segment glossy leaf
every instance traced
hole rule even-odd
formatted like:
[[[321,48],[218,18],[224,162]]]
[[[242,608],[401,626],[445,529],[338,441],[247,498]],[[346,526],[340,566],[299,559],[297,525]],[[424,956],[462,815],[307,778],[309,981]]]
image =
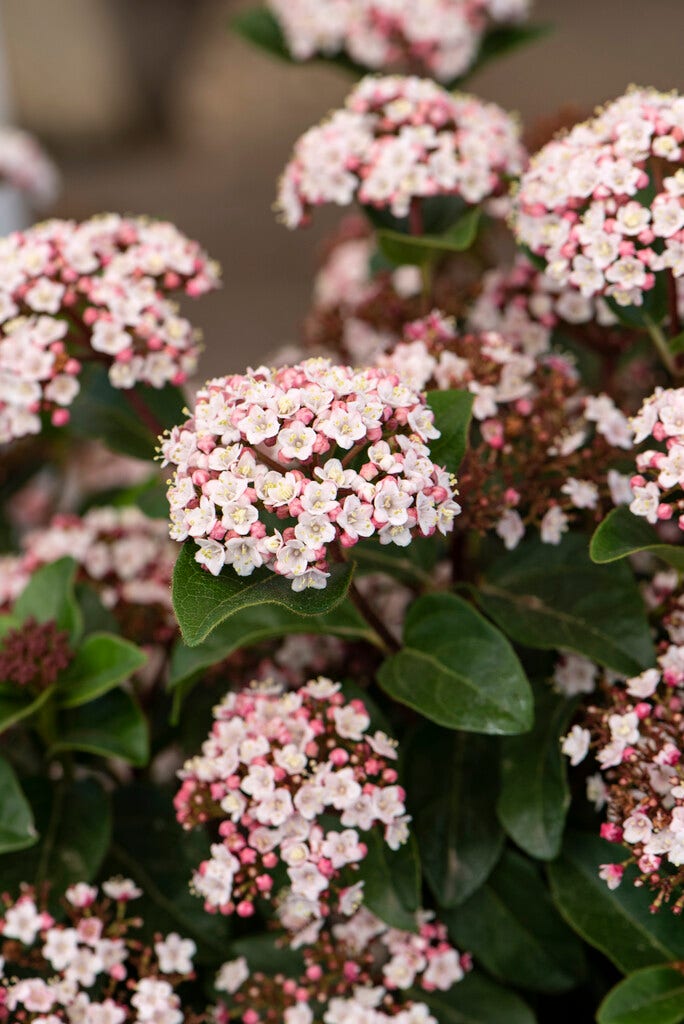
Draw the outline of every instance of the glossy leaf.
[[[494,811],[499,785],[499,752],[497,742],[491,738],[439,729],[431,723],[425,723],[411,742],[406,757],[409,805],[420,849],[423,871],[437,901],[444,908],[455,908],[483,884],[500,856],[505,836]]]
[[[473,971],[446,992],[438,991],[428,994],[421,989],[413,994],[416,1001],[426,1003],[440,1024],[535,1024],[535,1017],[530,1008],[514,993],[477,971]]]
[[[684,976],[681,971],[664,966],[646,968],[631,975],[618,984],[608,995],[600,1006],[597,1018],[598,1024],[680,1024],[684,1019]]]
[[[497,808],[499,819],[509,835],[522,849],[533,857],[545,860],[556,858],[560,850],[565,821],[570,799],[565,759],[560,751],[560,737],[565,733],[575,705],[545,687],[538,690],[535,709],[535,721],[532,731],[524,736],[507,738],[502,743],[502,786]]]
[[[432,461],[439,466],[444,466],[449,472],[457,473],[466,451],[471,422],[474,397],[470,392],[453,389],[444,391],[430,391],[427,396],[428,404],[435,415],[435,425],[441,433],[441,437],[431,442],[430,449]]]
[[[38,837],[31,808],[27,801],[11,766],[4,758],[0,758],[0,854],[27,848],[37,842]],[[0,876],[2,872],[2,866],[0,861]]]
[[[120,688],[110,692],[86,705],[65,711],[61,717],[57,740],[52,747],[52,753],[69,750],[81,751],[105,757],[119,758],[137,766],[145,766],[149,757],[149,744],[147,724],[144,714],[131,696]]]
[[[63,558],[42,567],[33,573],[27,586],[14,604],[13,615],[21,620],[32,618],[40,623],[54,621],[59,629],[69,633],[72,644],[76,642],[82,631],[82,616],[75,597],[75,579],[77,568],[76,562],[70,558]]]
[[[585,536],[569,533],[558,546],[548,545],[536,539],[525,542],[491,566],[475,595],[482,609],[516,642],[532,648],[571,650],[626,675],[634,675],[654,664],[655,654],[643,602],[629,566],[625,564],[598,566],[590,560]]]
[[[104,633],[93,633],[85,639],[79,648],[74,659],[65,671],[60,674],[56,692],[60,706],[67,708],[73,708],[94,700],[128,678],[145,664],[147,658],[143,651],[128,641],[116,636]]]
[[[684,933],[680,919],[666,910],[658,914],[652,914],[649,909],[653,896],[644,888],[635,888],[627,875],[618,889],[611,892],[598,875],[600,864],[620,861],[625,857],[624,849],[605,842],[594,835],[571,832],[566,837],[561,857],[549,865],[548,870],[554,901],[565,919],[584,940],[602,952],[625,974],[643,967],[684,959]]]
[[[535,865],[517,853],[507,850],[485,884],[457,909],[443,916],[456,943],[462,948],[470,950],[476,960],[500,981],[534,991],[551,993],[568,991],[581,981],[585,971],[585,962],[581,943],[555,910],[548,891]]]
[[[190,647],[198,646],[222,623],[238,612],[258,606],[271,605],[284,608],[288,616],[292,613],[305,617],[315,616],[329,612],[340,604],[346,596],[353,573],[353,565],[333,565],[326,589],[307,589],[299,593],[292,590],[290,581],[267,569],[256,570],[249,578],[240,577],[229,566],[216,578],[203,569],[194,559],[196,547],[193,540],[182,547],[174,569],[173,584],[173,604],[185,643]]]
[[[54,692],[54,687],[50,687],[37,695],[24,692],[13,684],[0,684],[0,733],[4,732],[17,723],[37,713],[51,698]]]
[[[611,563],[640,552],[648,552],[657,556],[670,565],[680,570],[684,570],[684,545],[663,544],[655,530],[644,518],[633,515],[626,506],[621,506],[611,511],[599,526],[592,537],[590,548],[590,554],[593,561],[599,564]]]
[[[480,207],[472,207],[441,235],[428,234],[412,235],[397,231],[382,229],[377,232],[377,241],[381,253],[395,265],[405,265],[422,266],[430,263],[445,253],[461,252],[471,247],[477,235],[481,214]]]
[[[492,734],[514,734],[527,731],[532,725],[532,693],[519,661],[504,636],[465,601],[455,595],[435,594],[420,598],[409,608],[405,628],[405,648],[384,662],[378,674],[378,682],[390,696],[440,725],[455,729]]]
[[[420,905],[420,881],[421,873],[417,845],[412,837],[396,851],[391,851],[377,831],[373,830],[363,837],[368,846],[368,852],[361,864],[359,875],[364,881],[364,904],[381,919],[393,927],[411,931],[416,929],[416,913]]]

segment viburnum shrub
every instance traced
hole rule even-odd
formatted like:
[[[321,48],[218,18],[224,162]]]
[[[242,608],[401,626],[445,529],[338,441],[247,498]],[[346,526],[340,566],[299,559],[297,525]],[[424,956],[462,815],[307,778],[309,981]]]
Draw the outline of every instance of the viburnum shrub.
[[[684,871],[684,352],[682,272],[684,107],[677,94],[637,88],[550,140],[548,125],[568,122],[567,112],[526,133],[541,148],[528,162],[517,119],[494,104],[446,89],[467,70],[535,33],[519,0],[276,0],[238,16],[241,33],[287,60],[327,59],[361,77],[342,108],[303,135],[281,181],[277,212],[292,228],[307,223],[317,205],[357,206],[325,242],[300,337],[274,339],[274,354],[201,383],[199,336],[174,303],[217,288],[220,273],[198,244],[167,223],[110,214],[79,222],[51,220],[0,239],[0,1002],[1,1024],[525,1024],[597,1020],[599,1024],[677,1024],[682,1018]]]

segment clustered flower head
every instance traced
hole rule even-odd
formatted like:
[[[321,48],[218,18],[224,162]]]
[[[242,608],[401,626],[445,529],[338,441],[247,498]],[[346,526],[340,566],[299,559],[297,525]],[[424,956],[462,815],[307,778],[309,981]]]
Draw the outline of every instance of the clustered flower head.
[[[344,52],[357,63],[376,71],[414,71],[442,81],[449,81],[465,73],[474,62],[486,31],[498,24],[524,21],[528,14],[531,0],[269,0],[269,6],[282,27],[289,50],[296,60],[307,60],[317,55],[331,56]]]
[[[353,1024],[358,1021],[368,1024],[437,1024],[427,1005],[415,999],[416,991],[447,991],[463,978],[470,965],[469,955],[461,955],[449,942],[446,928],[426,913],[419,914],[415,933],[389,927],[363,906],[347,922],[335,924],[303,951],[304,971],[300,978],[289,978],[281,974],[270,976],[251,971],[245,957],[224,963],[216,978],[216,988],[231,997],[217,1006],[216,1017],[218,1024],[238,1019],[247,1024]]]
[[[440,436],[424,397],[395,374],[377,367],[357,371],[322,359],[310,359],[296,365],[275,370],[261,367],[247,374],[211,380],[197,396],[194,414],[184,425],[174,428],[160,446],[165,464],[177,467],[167,493],[171,509],[171,537],[179,542],[191,537],[197,545],[196,560],[217,576],[226,564],[243,577],[263,565],[292,581],[292,590],[327,586],[329,547],[336,554],[377,533],[381,544],[409,545],[414,537],[450,532],[461,507],[454,501],[454,479],[431,461],[428,441]],[[272,526],[266,513],[283,521],[280,529]]]
[[[673,911],[679,914],[684,908],[684,748],[684,647],[668,640],[662,644],[657,668],[648,669],[636,677],[625,680],[606,674],[594,699],[564,739],[562,749],[574,766],[582,762],[591,750],[600,768],[599,776],[591,778],[591,796],[600,808],[606,806],[607,820],[601,827],[602,838],[626,846],[625,860],[601,865],[600,874],[611,890],[619,886],[627,868],[636,887],[647,886],[655,893],[651,910],[658,910],[663,903],[671,903]],[[682,622],[680,607],[674,626]],[[669,632],[669,620],[666,615],[663,623]]]
[[[396,217],[407,217],[412,201],[437,196],[457,196],[466,204],[475,205],[507,193],[509,180],[519,174],[526,161],[516,121],[499,107],[465,94],[451,94],[428,79],[396,76],[367,76],[351,91],[344,106],[300,138],[280,183],[277,207],[286,225],[293,229],[307,222],[314,207],[330,202],[346,207],[355,199],[362,205],[390,211]]]
[[[547,274],[540,272],[524,254],[518,254],[511,266],[489,270],[482,276],[482,290],[468,312],[468,327],[474,331],[498,331],[533,356],[549,350],[554,329],[562,324],[585,325],[595,322],[604,327],[614,326],[616,319],[604,300],[586,296],[579,291],[562,285]]]
[[[214,710],[214,726],[199,755],[187,761],[179,775],[183,782],[174,802],[179,822],[187,829],[218,820],[220,841],[211,846],[211,858],[201,864],[193,879],[194,890],[204,899],[207,910],[250,917],[259,898],[270,898],[279,864],[285,865],[289,890],[279,911],[290,932],[310,927],[309,935],[318,932],[336,894],[345,887],[340,878],[344,869],[354,870],[368,852],[363,834],[375,829],[391,849],[397,849],[408,837],[403,788],[397,783],[395,744],[382,731],[369,732],[370,717],[361,699],[346,700],[339,685],[321,677],[295,691],[283,693],[277,685],[256,686],[238,693],[230,692]]]
[[[59,177],[55,165],[34,136],[24,131],[4,125],[0,130],[0,183],[7,185],[21,192],[33,208],[42,208],[50,204],[55,198],[58,188]]]
[[[70,648],[68,633],[59,629],[53,620],[39,624],[34,618],[29,618],[18,627],[8,630],[0,641],[0,681],[22,687],[27,687],[39,692],[46,689],[55,682],[60,671],[68,666],[73,658],[73,653]]]
[[[82,882],[68,888],[63,899],[63,912],[59,919],[42,907],[34,890],[27,886],[16,901],[4,895],[0,915],[0,1021],[9,1024],[179,1024],[199,1024],[207,1018],[182,1007],[177,988],[194,976],[192,958],[196,951],[195,943],[173,932],[165,936],[157,935],[150,946],[141,938],[143,921],[129,911],[129,903],[143,894],[129,879],[111,878],[99,888]]]
[[[94,586],[105,606],[113,610],[125,625],[127,634],[150,640],[150,630],[157,641],[175,632],[170,593],[175,547],[168,539],[166,520],[150,519],[136,507],[105,507],[92,507],[84,515],[58,514],[45,526],[30,532],[22,538],[23,555],[0,558],[0,607],[11,607],[36,570],[63,557],[72,557],[78,564],[82,581]]]
[[[170,299],[179,290],[196,297],[218,286],[218,271],[197,243],[190,241],[171,224],[110,214],[80,223],[55,219],[0,239],[0,443],[41,431],[41,413],[47,413],[57,427],[69,421],[69,409],[80,389],[80,376],[84,363],[101,362],[108,366],[109,379],[114,388],[129,389],[139,383],[158,388],[183,383],[195,368],[199,349],[197,334]]]
[[[521,347],[496,332],[457,335],[452,321],[436,312],[407,326],[403,341],[377,362],[398,374],[414,388],[467,389],[474,396],[473,413],[476,427],[472,432],[470,447],[459,470],[459,483],[465,497],[460,525],[483,532],[494,528],[510,550],[523,538],[527,524],[539,527],[543,542],[557,544],[573,519],[585,511],[597,518],[611,493],[623,497],[626,481],[611,466],[621,450],[633,446],[628,421],[607,395],[587,396],[582,391],[573,365],[559,354],[530,355]]]
[[[634,515],[646,518],[650,524],[675,519],[680,528],[684,530],[684,499],[681,494],[684,483],[684,388],[674,389],[664,389],[659,387],[643,404],[638,414],[632,421],[635,432],[635,445],[651,439],[659,444],[659,448],[647,449],[636,456],[637,474],[632,477],[631,484],[634,494],[630,509]]]
[[[642,306],[645,297],[655,286],[657,272],[668,270],[677,278],[684,276],[684,97],[651,89],[634,89],[599,111],[595,117],[541,148],[520,182],[514,226],[519,241],[545,260],[548,275],[560,285],[576,287],[585,297],[605,295],[620,306]]]

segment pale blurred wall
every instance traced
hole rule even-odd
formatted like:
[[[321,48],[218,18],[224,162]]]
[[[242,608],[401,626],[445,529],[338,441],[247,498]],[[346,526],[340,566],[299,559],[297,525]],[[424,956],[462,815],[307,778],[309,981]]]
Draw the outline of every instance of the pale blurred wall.
[[[195,320],[204,327],[207,347],[203,368],[206,374],[238,369],[295,335],[306,307],[317,242],[337,216],[325,211],[311,230],[292,234],[275,223],[271,211],[276,179],[297,136],[343,98],[350,81],[329,68],[294,69],[271,61],[225,31],[230,13],[251,3],[220,0],[0,0],[0,12],[18,121],[43,135],[58,153],[66,184],[56,213],[80,217],[108,208],[171,218],[221,260],[225,274],[224,291],[191,307]],[[682,88],[682,39],[684,35],[684,0],[536,0],[536,20],[555,23],[556,30],[544,40],[497,63],[470,82],[472,90],[520,112],[527,124],[569,102],[585,109],[618,94],[631,82]],[[154,109],[155,80],[163,77],[164,110]],[[150,130],[152,125],[166,128],[166,136]]]

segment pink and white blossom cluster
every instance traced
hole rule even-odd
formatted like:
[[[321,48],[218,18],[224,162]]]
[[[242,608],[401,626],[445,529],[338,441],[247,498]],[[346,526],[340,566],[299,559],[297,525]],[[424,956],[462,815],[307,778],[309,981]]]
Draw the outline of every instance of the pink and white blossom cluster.
[[[546,273],[561,286],[571,286],[588,298],[601,295],[613,299],[618,306],[642,306],[645,297],[655,286],[657,273],[669,270],[677,279],[684,274],[684,97],[651,89],[634,89],[605,107],[592,119],[546,145],[532,158],[530,168],[522,175],[513,226],[519,241],[546,262]]]
[[[684,388],[674,389],[664,389],[659,387],[643,404],[638,414],[632,421],[635,433],[635,444],[653,440],[658,444],[659,448],[650,448],[638,454],[636,458],[637,474],[632,477],[631,484],[634,494],[630,509],[634,515],[646,518],[648,522],[654,524],[674,518],[680,528],[684,529],[684,500],[681,495],[684,484]]]
[[[180,984],[194,976],[192,959],[197,949],[194,942],[175,933],[157,936],[150,946],[141,939],[141,918],[129,916],[128,903],[143,894],[129,879],[114,878],[104,882],[101,889],[82,882],[67,889],[63,902],[67,920],[57,920],[39,904],[34,891],[27,886],[15,902],[6,895],[0,911],[0,959],[3,977],[0,983],[0,1021],[15,1024],[164,1024],[198,1024],[206,1018],[183,1008],[177,990]]]
[[[42,209],[54,201],[58,190],[59,178],[57,168],[34,136],[24,131],[8,126],[2,126],[0,130],[0,183],[16,189],[23,194],[30,205],[38,209]]]
[[[246,374],[212,380],[198,393],[193,415],[183,426],[175,427],[161,445],[164,464],[176,466],[167,494],[171,510],[171,537],[179,542],[191,537],[197,545],[196,560],[217,576],[226,564],[243,577],[263,565],[292,581],[293,590],[327,586],[329,547],[352,547],[360,540],[377,534],[381,543],[407,546],[414,537],[450,532],[461,507],[454,501],[453,478],[430,460],[429,441],[440,436],[424,397],[395,374],[376,368],[356,371],[323,359],[312,359],[273,371],[263,366]],[[264,512],[282,521],[282,529],[270,525]]]
[[[170,224],[109,214],[82,222],[51,220],[0,240],[0,443],[41,431],[41,413],[48,413],[54,426],[69,422],[69,408],[80,391],[80,376],[84,363],[100,362],[107,366],[112,386],[126,390],[140,383],[159,388],[169,383],[180,384],[195,370],[199,350],[197,334],[188,320],[180,316],[170,297],[179,290],[196,297],[218,286],[218,271],[200,247]]]
[[[389,76],[385,77],[367,76],[350,92],[344,107],[332,113],[326,121],[305,133],[297,142],[293,157],[282,176],[276,206],[285,224],[292,229],[308,222],[312,209],[327,202],[347,207],[355,198],[360,204],[379,209],[388,209],[396,217],[407,217],[412,201],[437,196],[456,196],[471,206],[506,194],[509,180],[519,174],[527,161],[515,119],[497,106],[465,94],[451,94],[430,80],[413,77]]]
[[[246,1024],[263,1024],[276,1019],[288,1024],[350,1024],[359,1020],[367,1024],[437,1024],[428,1006],[415,998],[418,992],[446,992],[462,979],[471,966],[470,957],[459,953],[450,943],[445,926],[423,911],[417,915],[416,931],[410,932],[390,927],[365,908],[361,908],[347,922],[330,925],[313,944],[303,949],[304,972],[300,978],[270,977],[251,971],[245,956],[225,963],[216,977],[216,989],[230,997],[217,1008],[217,1024],[226,1024],[238,1014]]]
[[[524,21],[528,14],[531,0],[269,0],[269,7],[279,21],[291,54],[296,60],[304,61],[316,56],[330,56],[345,53],[358,64],[377,71],[415,71],[446,82],[464,74],[475,61],[484,36],[490,27]]]
[[[179,822],[187,829],[218,818],[221,841],[211,846],[211,858],[202,863],[192,879],[195,892],[204,899],[206,910],[251,917],[259,898],[270,898],[278,865],[284,865],[290,889],[286,900],[299,902],[298,919],[318,932],[339,884],[341,870],[354,868],[367,856],[366,833],[376,829],[391,849],[396,849],[408,839],[404,789],[397,782],[395,743],[380,731],[370,732],[370,717],[361,699],[346,700],[339,685],[321,676],[296,691],[283,693],[277,685],[256,686],[238,693],[230,692],[214,710],[214,726],[199,755],[187,761],[179,775],[183,782],[174,802]],[[340,827],[318,823],[323,816]]]

